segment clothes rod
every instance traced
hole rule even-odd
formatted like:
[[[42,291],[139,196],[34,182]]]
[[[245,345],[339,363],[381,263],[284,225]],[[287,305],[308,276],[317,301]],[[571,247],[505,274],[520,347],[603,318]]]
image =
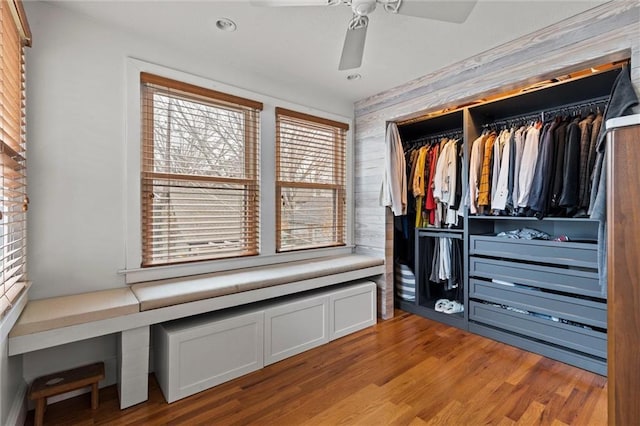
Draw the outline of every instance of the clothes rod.
[[[445,132],[438,133],[420,137],[420,138],[412,140],[407,140],[405,143],[409,145],[414,144],[418,144],[423,142],[446,138],[453,139],[461,139],[463,136],[463,129],[459,129]]]
[[[609,95],[582,101],[566,104],[551,108],[548,108],[522,114],[499,119],[483,125],[483,127],[488,127],[498,125],[509,124],[510,122],[531,120],[535,119],[539,119],[543,121],[546,114],[553,114],[567,110],[576,110],[591,106],[597,106],[601,104],[606,104],[609,99]]]

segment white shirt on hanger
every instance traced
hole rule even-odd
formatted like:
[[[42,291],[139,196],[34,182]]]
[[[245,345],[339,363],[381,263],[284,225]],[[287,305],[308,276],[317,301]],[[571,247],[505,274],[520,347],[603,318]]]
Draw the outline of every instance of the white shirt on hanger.
[[[519,182],[518,207],[527,207],[532,183],[537,162],[539,141],[540,129],[534,124],[527,129],[525,140],[525,144],[522,157],[519,174]]]
[[[478,196],[484,148],[485,135],[482,135],[473,142],[470,155],[469,182],[469,189],[467,193],[467,203],[472,214],[478,214],[478,209],[477,200]]]
[[[407,193],[406,170],[406,162],[399,132],[396,123],[389,123],[386,133],[385,144],[385,169],[380,196],[380,204],[385,207],[390,206],[394,216],[407,215]]]
[[[505,210],[508,193],[508,179],[510,163],[510,153],[511,131],[503,131],[500,145],[502,145],[501,152],[501,161],[500,161],[498,177],[496,181],[495,192],[491,199],[491,208],[495,210]]]

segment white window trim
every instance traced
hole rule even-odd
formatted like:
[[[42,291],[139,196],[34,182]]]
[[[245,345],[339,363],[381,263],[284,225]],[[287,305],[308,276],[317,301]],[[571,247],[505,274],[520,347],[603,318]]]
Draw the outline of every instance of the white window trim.
[[[126,283],[132,283],[179,277],[315,258],[323,256],[346,254],[353,252],[354,231],[353,160],[353,118],[329,113],[221,83],[202,77],[133,58],[126,58],[125,107],[125,187],[123,192],[125,199],[125,269],[118,272],[124,274]],[[140,72],[148,72],[187,83],[262,102],[265,108],[261,111],[260,127],[260,254],[255,256],[141,268],[142,251],[141,230],[140,167],[140,128]],[[275,110],[277,106],[349,124],[347,135],[347,218],[346,247],[326,248],[283,253],[276,253],[275,246]]]

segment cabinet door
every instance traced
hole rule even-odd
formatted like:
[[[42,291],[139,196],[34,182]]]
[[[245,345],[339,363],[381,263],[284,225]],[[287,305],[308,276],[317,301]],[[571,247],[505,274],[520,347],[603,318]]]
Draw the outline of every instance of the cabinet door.
[[[264,347],[265,353],[265,366],[329,342],[329,323],[328,316],[329,296],[323,295],[318,297],[283,303],[270,308],[265,311],[265,343]]]
[[[330,340],[333,340],[370,326],[376,324],[376,285],[372,282],[367,282],[359,286],[337,291],[330,294]]]

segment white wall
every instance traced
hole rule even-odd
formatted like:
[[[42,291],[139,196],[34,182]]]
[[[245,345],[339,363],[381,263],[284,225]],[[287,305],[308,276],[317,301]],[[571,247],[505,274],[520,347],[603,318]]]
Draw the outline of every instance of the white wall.
[[[33,299],[124,286],[123,278],[116,273],[125,267],[124,205],[125,111],[125,61],[128,56],[133,57],[322,110],[353,117],[353,105],[324,97],[321,93],[307,93],[304,88],[279,86],[267,79],[239,70],[217,67],[214,52],[181,52],[103,24],[55,5],[37,2],[26,2],[27,15],[33,32],[34,46],[27,50],[27,71],[29,167],[29,277],[34,282],[29,297]]]
[[[259,93],[348,117],[353,117],[353,104],[333,99],[321,93],[311,93],[308,88],[282,85],[247,71],[220,67],[216,62],[214,52],[181,51],[104,24],[56,5],[39,2],[24,2],[33,36],[33,47],[27,50],[28,189],[30,201],[28,217],[28,271],[32,286],[29,297],[35,299],[124,286],[124,278],[116,272],[125,268],[125,140],[126,112],[125,73],[126,57],[133,57]],[[109,360],[115,353],[114,338],[107,337],[78,344],[68,345],[23,356],[24,377],[29,380],[39,375],[103,358]]]

